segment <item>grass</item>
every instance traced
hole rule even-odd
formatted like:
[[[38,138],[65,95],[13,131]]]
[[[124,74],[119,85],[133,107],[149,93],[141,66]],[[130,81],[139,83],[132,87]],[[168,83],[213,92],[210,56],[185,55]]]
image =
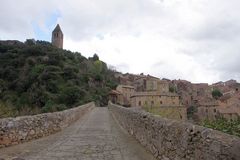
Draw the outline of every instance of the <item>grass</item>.
[[[231,120],[229,121],[223,118],[220,118],[214,121],[205,120],[202,125],[205,127],[211,128],[217,130],[221,131],[225,133],[226,133],[240,137],[240,118],[237,120]]]
[[[21,109],[19,110],[15,109],[17,108],[11,105],[6,103],[0,102],[0,120],[1,118],[14,117],[28,115],[33,115],[41,113],[41,110],[37,107],[31,107],[27,106],[21,107]]]
[[[174,119],[180,120],[181,114],[179,108],[173,107],[153,107],[145,106],[142,108],[146,111],[155,115],[158,115],[165,118]]]

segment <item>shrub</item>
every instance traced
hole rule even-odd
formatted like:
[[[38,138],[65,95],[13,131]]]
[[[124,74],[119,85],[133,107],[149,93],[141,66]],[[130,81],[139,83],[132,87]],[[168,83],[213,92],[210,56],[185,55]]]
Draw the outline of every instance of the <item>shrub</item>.
[[[212,91],[212,96],[216,99],[217,99],[223,95],[220,91],[221,90],[215,89]]]
[[[63,90],[61,98],[63,101],[64,102],[68,105],[72,105],[78,101],[80,101],[78,100],[82,97],[80,96],[84,96],[85,92],[84,94],[85,91],[82,90],[76,86],[72,86],[72,87],[63,88],[65,89]]]
[[[36,44],[30,45],[18,42],[14,44],[0,43],[0,101],[9,106],[13,106],[16,111],[16,114],[21,114],[36,113],[41,111],[45,112],[62,110],[68,107],[72,107],[94,100],[102,105],[106,104],[108,100],[108,90],[117,86],[117,81],[114,77],[114,72],[110,71],[105,63],[101,61],[96,54],[91,58],[88,59],[84,57],[79,53],[74,53],[70,51],[59,49],[53,46],[48,42],[40,41],[36,41]]]
[[[240,137],[240,119],[236,120],[231,120],[229,121],[223,118],[220,118],[214,121],[206,120],[203,122],[203,126],[217,130],[233,135]]]

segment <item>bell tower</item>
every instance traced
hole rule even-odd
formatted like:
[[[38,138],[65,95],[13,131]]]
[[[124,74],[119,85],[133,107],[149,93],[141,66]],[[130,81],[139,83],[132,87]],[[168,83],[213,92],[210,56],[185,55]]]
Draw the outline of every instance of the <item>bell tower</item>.
[[[52,45],[54,46],[62,49],[63,47],[63,33],[58,23],[57,25],[53,31],[52,32]]]

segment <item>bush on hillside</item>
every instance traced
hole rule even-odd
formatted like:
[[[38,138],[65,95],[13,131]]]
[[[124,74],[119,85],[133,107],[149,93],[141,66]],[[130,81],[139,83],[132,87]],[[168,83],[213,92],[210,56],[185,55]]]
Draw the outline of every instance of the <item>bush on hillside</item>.
[[[37,41],[34,44],[26,43],[9,44],[0,42],[0,103],[5,104],[4,107],[10,106],[14,106],[16,110],[16,113],[20,113],[20,110],[29,111],[26,107],[33,108],[39,108],[37,110],[44,112],[51,112],[73,107],[90,101],[95,101],[99,104],[106,105],[108,100],[108,92],[117,85],[117,81],[114,77],[114,72],[108,68],[106,64],[100,60],[97,54],[87,59],[79,53],[75,53],[53,47],[49,42]]]

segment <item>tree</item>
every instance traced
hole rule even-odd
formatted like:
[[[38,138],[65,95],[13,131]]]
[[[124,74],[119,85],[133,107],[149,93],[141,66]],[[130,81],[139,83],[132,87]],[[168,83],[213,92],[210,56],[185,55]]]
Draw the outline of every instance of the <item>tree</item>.
[[[82,95],[83,97],[84,95],[84,91],[79,88],[76,86],[71,86],[73,87],[68,87],[63,90],[62,95],[60,98],[62,98],[60,99],[64,101],[62,102],[64,102],[68,105],[72,105],[77,102],[78,102]]]
[[[96,53],[94,54],[92,59],[94,60],[92,61],[96,61],[99,60],[99,57]]]
[[[0,42],[0,103],[2,102],[7,107],[11,107],[17,110],[17,114],[22,111],[26,114],[31,113],[34,107],[39,111],[47,112],[61,110],[79,105],[94,100],[100,104],[106,105],[108,101],[108,92],[117,86],[117,80],[114,76],[114,72],[107,68],[107,64],[100,60],[97,54],[94,55],[88,59],[80,54],[65,50],[53,47],[50,43],[42,41],[37,41],[32,44],[30,40],[25,43],[18,42],[17,44]]]
[[[169,92],[174,93],[176,93],[176,88],[172,86],[169,87]]]
[[[33,39],[27,39],[25,42],[25,44],[30,45],[35,45],[36,43],[37,42]]]
[[[212,96],[216,99],[217,99],[223,95],[220,90],[216,89],[215,88],[212,92]]]

